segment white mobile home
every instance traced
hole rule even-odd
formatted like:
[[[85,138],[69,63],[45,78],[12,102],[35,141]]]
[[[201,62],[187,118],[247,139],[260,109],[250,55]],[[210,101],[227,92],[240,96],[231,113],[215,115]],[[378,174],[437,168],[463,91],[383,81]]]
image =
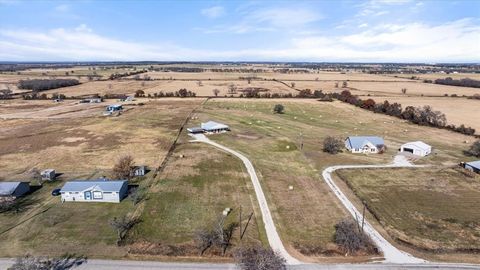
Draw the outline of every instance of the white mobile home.
[[[26,194],[30,191],[30,187],[28,182],[0,182],[0,197],[20,197]]]
[[[404,152],[419,156],[426,156],[430,154],[432,150],[431,146],[421,141],[417,141],[413,142],[409,142],[402,145],[400,149],[400,152]]]
[[[105,202],[118,203],[127,196],[128,188],[128,182],[125,180],[114,181],[102,180],[89,181],[85,180],[84,181],[80,180],[81,181],[69,181],[62,187],[61,192],[62,201],[69,201],[92,202]]]
[[[385,149],[385,143],[383,138],[374,136],[351,136],[346,138],[345,142],[345,146],[350,152],[355,153],[379,153]]]

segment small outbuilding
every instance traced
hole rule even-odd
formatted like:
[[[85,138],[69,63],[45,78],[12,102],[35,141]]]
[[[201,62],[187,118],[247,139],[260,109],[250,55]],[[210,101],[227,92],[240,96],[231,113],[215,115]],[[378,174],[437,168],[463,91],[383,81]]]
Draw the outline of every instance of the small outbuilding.
[[[53,169],[45,169],[47,170],[43,170],[41,173],[42,180],[52,181],[55,180],[56,176],[56,171]]]
[[[68,181],[61,189],[60,193],[63,201],[97,202],[103,202],[118,203],[127,196],[128,188],[128,181],[124,180],[95,180],[93,181],[87,180]]]
[[[466,169],[476,173],[480,173],[480,160],[476,161],[469,162],[463,163],[462,162],[462,166]]]
[[[19,197],[23,196],[29,192],[30,191],[30,187],[29,182],[0,182],[0,197]]]
[[[348,136],[345,141],[345,146],[350,152],[355,153],[379,153],[385,150],[386,147],[383,138],[375,136]]]
[[[400,152],[410,153],[414,155],[421,156],[426,156],[430,154],[432,150],[431,146],[421,141],[416,141],[414,142],[409,142],[402,145],[400,149]]]
[[[147,167],[145,166],[135,166],[132,171],[133,176],[144,176],[147,172]]]

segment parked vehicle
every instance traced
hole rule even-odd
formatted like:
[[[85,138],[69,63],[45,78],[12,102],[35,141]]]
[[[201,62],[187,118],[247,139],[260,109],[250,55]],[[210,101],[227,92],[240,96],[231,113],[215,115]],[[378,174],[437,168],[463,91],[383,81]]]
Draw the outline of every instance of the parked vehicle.
[[[59,188],[57,188],[53,190],[51,194],[53,195],[51,196],[57,196],[61,195],[61,191],[60,193],[61,189]]]

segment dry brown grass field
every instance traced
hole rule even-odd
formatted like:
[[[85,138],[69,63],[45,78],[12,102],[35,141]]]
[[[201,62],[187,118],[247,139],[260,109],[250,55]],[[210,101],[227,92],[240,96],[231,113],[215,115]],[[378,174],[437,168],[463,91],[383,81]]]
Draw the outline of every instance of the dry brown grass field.
[[[443,112],[446,116],[448,124],[460,125],[463,124],[474,128],[478,131],[480,131],[480,117],[474,117],[480,115],[480,100],[467,99],[463,98],[441,97],[420,97],[400,96],[398,97],[372,97],[375,101],[382,102],[387,99],[390,103],[395,102],[401,103],[404,109],[407,106],[422,106],[429,105],[436,110]]]
[[[326,103],[310,100],[260,100],[227,99],[223,100],[210,100],[197,115],[199,119],[193,122],[214,120],[226,123],[232,128],[232,132],[221,135],[215,135],[211,138],[246,154],[252,161],[258,172],[279,231],[287,246],[293,253],[311,256],[309,260],[326,261],[350,260],[340,257],[332,241],[333,225],[347,214],[323,181],[320,172],[328,166],[343,164],[387,163],[391,161],[399,146],[406,141],[423,140],[434,146],[435,151],[433,155],[420,161],[419,163],[452,166],[464,159],[462,151],[469,146],[462,142],[470,137],[443,130],[412,125],[391,117],[375,114],[340,102]],[[349,135],[384,135],[389,149],[387,153],[382,155],[353,155],[345,152],[337,155],[326,154],[322,150],[322,139],[330,135],[344,138]],[[272,109],[277,102],[285,106],[285,114],[277,115],[273,114]],[[431,258],[432,254],[422,252],[419,256]],[[304,142],[304,149],[300,150],[300,141]],[[288,190],[289,185],[293,186],[295,190]],[[447,259],[448,255],[436,259]],[[376,224],[381,231],[382,224]]]
[[[412,78],[412,76],[416,77],[422,80],[425,79],[435,80],[436,79],[443,79],[447,77],[450,77],[454,79],[459,79],[468,78],[478,80],[480,79],[480,73],[452,73],[448,74],[444,73],[441,73],[437,72],[439,73],[418,74],[409,74],[405,73],[399,74],[391,74],[385,75],[385,76],[397,78],[408,78],[408,79]]]
[[[61,187],[66,180],[75,179],[95,179],[102,176],[111,176],[111,169],[118,158],[123,155],[128,154],[134,157],[136,164],[144,164],[155,170],[164,158],[185,118],[203,100],[197,99],[170,99],[166,101],[151,101],[142,106],[133,106],[117,117],[102,117],[103,108],[98,108],[96,114],[89,117],[70,115],[64,118],[33,119],[29,117],[14,119],[1,120],[0,155],[0,181],[17,180],[31,180],[28,171],[34,167],[39,169],[52,168],[63,174],[53,183],[44,183],[43,187],[22,199],[23,206],[18,213],[0,213],[0,253],[2,257],[17,256],[27,253],[42,255],[60,255],[66,251],[96,257],[121,257],[126,255],[127,249],[115,246],[116,233],[108,223],[114,217],[118,217],[134,210],[131,200],[127,198],[119,204],[91,203],[61,203],[59,197],[53,197],[49,194],[53,188]],[[38,107],[47,108],[52,105],[39,102],[32,102],[32,112]],[[143,180],[139,179],[137,183],[143,186]],[[11,106],[7,109],[14,111],[15,106]]]

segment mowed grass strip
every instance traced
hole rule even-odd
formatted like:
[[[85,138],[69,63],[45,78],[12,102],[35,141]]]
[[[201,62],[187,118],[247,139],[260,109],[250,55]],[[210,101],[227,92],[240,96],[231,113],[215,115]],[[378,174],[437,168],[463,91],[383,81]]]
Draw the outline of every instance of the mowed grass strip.
[[[478,208],[480,201],[480,177],[467,177],[460,169],[446,168],[404,168],[400,169],[375,169],[341,170],[336,172],[367,205],[392,237],[420,248],[431,250],[453,250],[464,251],[480,249],[480,212]]]
[[[144,246],[145,242],[151,244],[176,246],[180,249],[179,253],[183,255],[197,255],[199,251],[194,248],[194,234],[198,229],[211,228],[221,215],[224,208],[232,208],[233,210],[226,219],[225,225],[234,222],[238,222],[240,207],[242,208],[242,223],[245,227],[249,213],[256,212],[248,226],[243,242],[261,244],[266,243],[266,237],[263,228],[260,212],[256,209],[258,204],[254,196],[254,192],[248,175],[240,160],[211,146],[194,143],[183,143],[178,146],[159,179],[151,188],[141,219],[143,221],[133,230],[133,237],[139,246]],[[239,244],[239,232],[238,227],[234,232],[232,242],[234,247]],[[147,254],[162,255],[162,251],[155,252],[147,248],[142,251]],[[186,137],[181,138],[186,141]]]

